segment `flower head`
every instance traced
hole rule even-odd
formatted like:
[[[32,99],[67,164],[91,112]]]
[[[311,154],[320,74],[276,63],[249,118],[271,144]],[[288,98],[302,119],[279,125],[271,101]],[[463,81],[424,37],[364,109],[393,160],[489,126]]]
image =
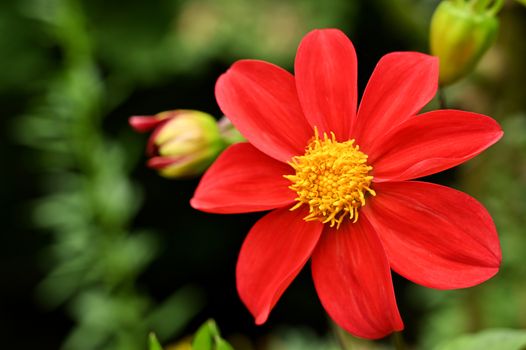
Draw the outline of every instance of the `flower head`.
[[[398,52],[385,55],[376,66],[357,109],[357,62],[353,45],[342,32],[332,29],[311,31],[301,42],[295,59],[295,75],[267,62],[251,60],[238,61],[217,81],[216,97],[220,107],[249,141],[229,147],[204,175],[191,202],[193,208],[216,213],[235,213],[272,210],[254,225],[241,248],[236,273],[239,296],[260,325],[264,322],[284,291],[310,258],[315,287],[323,306],[336,323],[354,335],[367,338],[379,338],[404,328],[395,300],[390,269],[413,281],[430,288],[451,289],[473,286],[490,278],[498,271],[501,255],[497,234],[491,217],[481,204],[466,194],[446,187],[412,180],[453,167],[475,156],[501,138],[503,132],[493,119],[479,114],[454,110],[443,110],[416,114],[435,95],[438,81],[438,62],[435,57],[413,52]]]
[[[137,131],[142,132],[153,131],[148,142],[147,154],[151,157],[148,162],[148,166],[159,171],[161,175],[170,178],[193,176],[201,173],[211,164],[226,145],[220,134],[220,130],[214,118],[210,115],[199,111],[189,110],[173,110],[159,113],[153,116],[132,116],[129,121],[132,127]]]
[[[321,140],[315,127],[315,136],[308,146],[304,155],[294,157],[289,163],[295,171],[295,175],[284,175],[294,184],[288,187],[295,191],[299,197],[295,199],[299,202],[290,210],[295,210],[304,204],[309,206],[309,215],[303,219],[310,222],[316,220],[329,223],[332,228],[336,223],[338,229],[346,216],[356,222],[358,218],[358,209],[365,205],[365,193],[375,195],[375,192],[369,187],[373,178],[369,173],[373,168],[367,164],[367,156],[359,150],[359,146],[354,146],[354,139],[343,142],[337,142],[333,133],[330,138],[326,133]]]

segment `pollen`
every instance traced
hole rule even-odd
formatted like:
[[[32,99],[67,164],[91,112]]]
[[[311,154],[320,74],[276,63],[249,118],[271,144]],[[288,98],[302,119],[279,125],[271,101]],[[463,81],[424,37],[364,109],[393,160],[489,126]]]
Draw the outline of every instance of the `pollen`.
[[[370,174],[372,167],[367,164],[367,155],[361,152],[353,139],[343,142],[338,142],[334,133],[320,135],[315,127],[315,136],[306,148],[305,155],[294,157],[289,163],[296,172],[292,175],[284,175],[293,184],[288,187],[297,193],[296,204],[289,210],[294,210],[304,205],[309,206],[309,213],[303,220],[308,221],[319,221],[330,224],[330,227],[339,227],[347,216],[354,223],[358,220],[359,209],[365,205],[367,193],[375,197],[375,192],[370,188],[373,178]]]

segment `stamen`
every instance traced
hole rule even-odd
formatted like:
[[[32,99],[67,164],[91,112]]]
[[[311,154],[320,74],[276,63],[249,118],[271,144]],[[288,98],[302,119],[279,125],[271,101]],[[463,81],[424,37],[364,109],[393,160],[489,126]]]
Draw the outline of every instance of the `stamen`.
[[[354,223],[358,220],[360,208],[366,204],[366,194],[377,195],[370,187],[373,177],[369,173],[373,168],[367,164],[367,155],[361,152],[353,139],[343,142],[338,142],[334,133],[324,133],[321,139],[317,128],[314,128],[314,137],[307,147],[304,155],[293,158],[289,163],[295,169],[295,174],[283,176],[293,183],[288,187],[297,193],[296,203],[290,210],[296,210],[304,204],[309,205],[309,213],[303,220],[308,221],[320,221],[324,223],[329,223],[331,227],[339,228],[346,216]]]

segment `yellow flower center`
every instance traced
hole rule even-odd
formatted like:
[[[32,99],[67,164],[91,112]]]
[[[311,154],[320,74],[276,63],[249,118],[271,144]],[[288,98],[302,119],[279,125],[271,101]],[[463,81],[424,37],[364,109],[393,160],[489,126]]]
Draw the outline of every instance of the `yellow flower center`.
[[[294,210],[305,204],[309,206],[309,214],[303,220],[310,221],[318,220],[338,228],[347,215],[355,223],[358,219],[358,210],[365,205],[366,196],[367,192],[375,197],[375,192],[370,187],[373,177],[369,173],[373,168],[367,164],[368,156],[359,150],[359,146],[354,144],[354,139],[343,142],[337,142],[334,133],[330,132],[330,137],[325,133],[321,139],[315,127],[315,136],[307,147],[304,155],[295,157],[288,163],[295,169],[295,174],[284,176],[293,183],[289,188],[295,191],[298,196],[295,200],[299,202],[289,210]]]

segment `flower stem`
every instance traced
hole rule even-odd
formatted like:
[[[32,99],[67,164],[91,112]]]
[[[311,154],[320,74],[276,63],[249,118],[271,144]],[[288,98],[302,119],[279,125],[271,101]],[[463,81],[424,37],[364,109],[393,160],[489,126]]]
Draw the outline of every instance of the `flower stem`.
[[[475,12],[480,13],[484,12],[492,0],[474,0],[476,1],[472,1]]]
[[[445,92],[443,87],[439,87],[438,92],[438,100],[440,107],[440,109],[446,109],[448,108],[446,98]]]
[[[352,350],[353,347],[351,343],[344,330],[341,328],[331,320],[331,326],[339,347],[343,350]]]
[[[406,348],[402,333],[403,332],[395,332],[392,337],[395,350],[405,350]]]
[[[225,115],[218,122],[218,126],[222,137],[227,146],[237,143],[242,142],[246,142],[246,140]]]
[[[504,4],[504,0],[495,0],[493,4],[489,9],[488,13],[493,16],[498,15],[496,14],[500,11]]]

